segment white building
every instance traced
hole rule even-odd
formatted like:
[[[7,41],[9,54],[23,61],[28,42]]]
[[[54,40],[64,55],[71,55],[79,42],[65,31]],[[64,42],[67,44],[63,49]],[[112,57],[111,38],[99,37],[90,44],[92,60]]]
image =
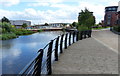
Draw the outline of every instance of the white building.
[[[120,10],[120,0],[118,3],[118,7],[117,12],[119,12]]]
[[[10,20],[10,22],[13,26],[14,24],[16,28],[21,28],[24,23],[26,23],[29,27],[31,25],[31,21],[19,20]]]

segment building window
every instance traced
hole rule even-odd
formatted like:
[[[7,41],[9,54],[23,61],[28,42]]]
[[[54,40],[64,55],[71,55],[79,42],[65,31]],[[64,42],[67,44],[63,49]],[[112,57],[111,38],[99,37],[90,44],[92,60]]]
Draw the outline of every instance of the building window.
[[[107,23],[107,25],[110,25],[110,20],[108,20]]]
[[[108,19],[110,19],[111,18],[111,14],[108,14]]]
[[[108,8],[108,10],[112,10],[112,8]]]

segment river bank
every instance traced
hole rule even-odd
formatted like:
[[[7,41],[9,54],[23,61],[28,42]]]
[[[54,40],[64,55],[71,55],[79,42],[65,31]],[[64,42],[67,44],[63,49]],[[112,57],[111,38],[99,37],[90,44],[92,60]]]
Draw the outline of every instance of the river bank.
[[[22,35],[29,35],[35,33],[36,33],[36,32],[23,29],[18,29],[14,32],[8,33],[4,33],[0,34],[0,40],[6,40],[16,38]]]
[[[15,27],[15,26],[10,24],[10,23],[5,22],[1,23],[0,21],[0,40],[6,40],[16,38],[22,35],[29,35],[37,32],[41,32],[43,30],[34,31],[28,30],[25,28],[23,28],[19,29]]]

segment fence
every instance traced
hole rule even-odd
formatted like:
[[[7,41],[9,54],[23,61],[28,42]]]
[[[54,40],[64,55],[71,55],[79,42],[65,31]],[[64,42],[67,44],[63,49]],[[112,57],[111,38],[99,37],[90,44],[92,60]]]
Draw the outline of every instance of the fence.
[[[62,49],[67,49],[67,47],[71,45],[73,43],[77,42],[78,40],[82,40],[84,38],[91,37],[91,30],[86,30],[88,31],[75,31],[66,33],[59,36],[53,40],[50,41],[44,48],[39,50],[38,53],[39,53],[38,56],[35,57],[31,63],[28,64],[30,65],[28,65],[20,72],[21,76],[26,76],[32,74],[30,75],[41,76],[39,75],[44,74],[51,75],[52,73],[52,64],[54,61],[58,61],[59,59],[59,55],[65,51]]]

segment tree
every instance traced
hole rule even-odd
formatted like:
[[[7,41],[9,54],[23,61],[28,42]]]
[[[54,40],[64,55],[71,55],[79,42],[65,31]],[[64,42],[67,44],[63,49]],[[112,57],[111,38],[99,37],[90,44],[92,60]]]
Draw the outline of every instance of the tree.
[[[0,23],[0,28],[2,28],[2,33],[5,33],[12,32],[12,25],[10,23],[4,22],[2,23]]]
[[[23,23],[22,27],[25,28],[27,27],[27,24],[25,23]]]
[[[72,25],[73,27],[77,27],[77,22],[73,22]]]
[[[80,26],[85,26],[89,28],[91,28],[91,25],[92,27],[95,23],[95,16],[93,16],[93,12],[90,12],[86,7],[85,10],[81,10],[81,12],[79,14],[78,18],[78,22]]]
[[[1,20],[2,24],[4,22],[10,23],[9,19],[5,17],[4,16]]]
[[[47,26],[50,24],[46,23],[43,25]]]

